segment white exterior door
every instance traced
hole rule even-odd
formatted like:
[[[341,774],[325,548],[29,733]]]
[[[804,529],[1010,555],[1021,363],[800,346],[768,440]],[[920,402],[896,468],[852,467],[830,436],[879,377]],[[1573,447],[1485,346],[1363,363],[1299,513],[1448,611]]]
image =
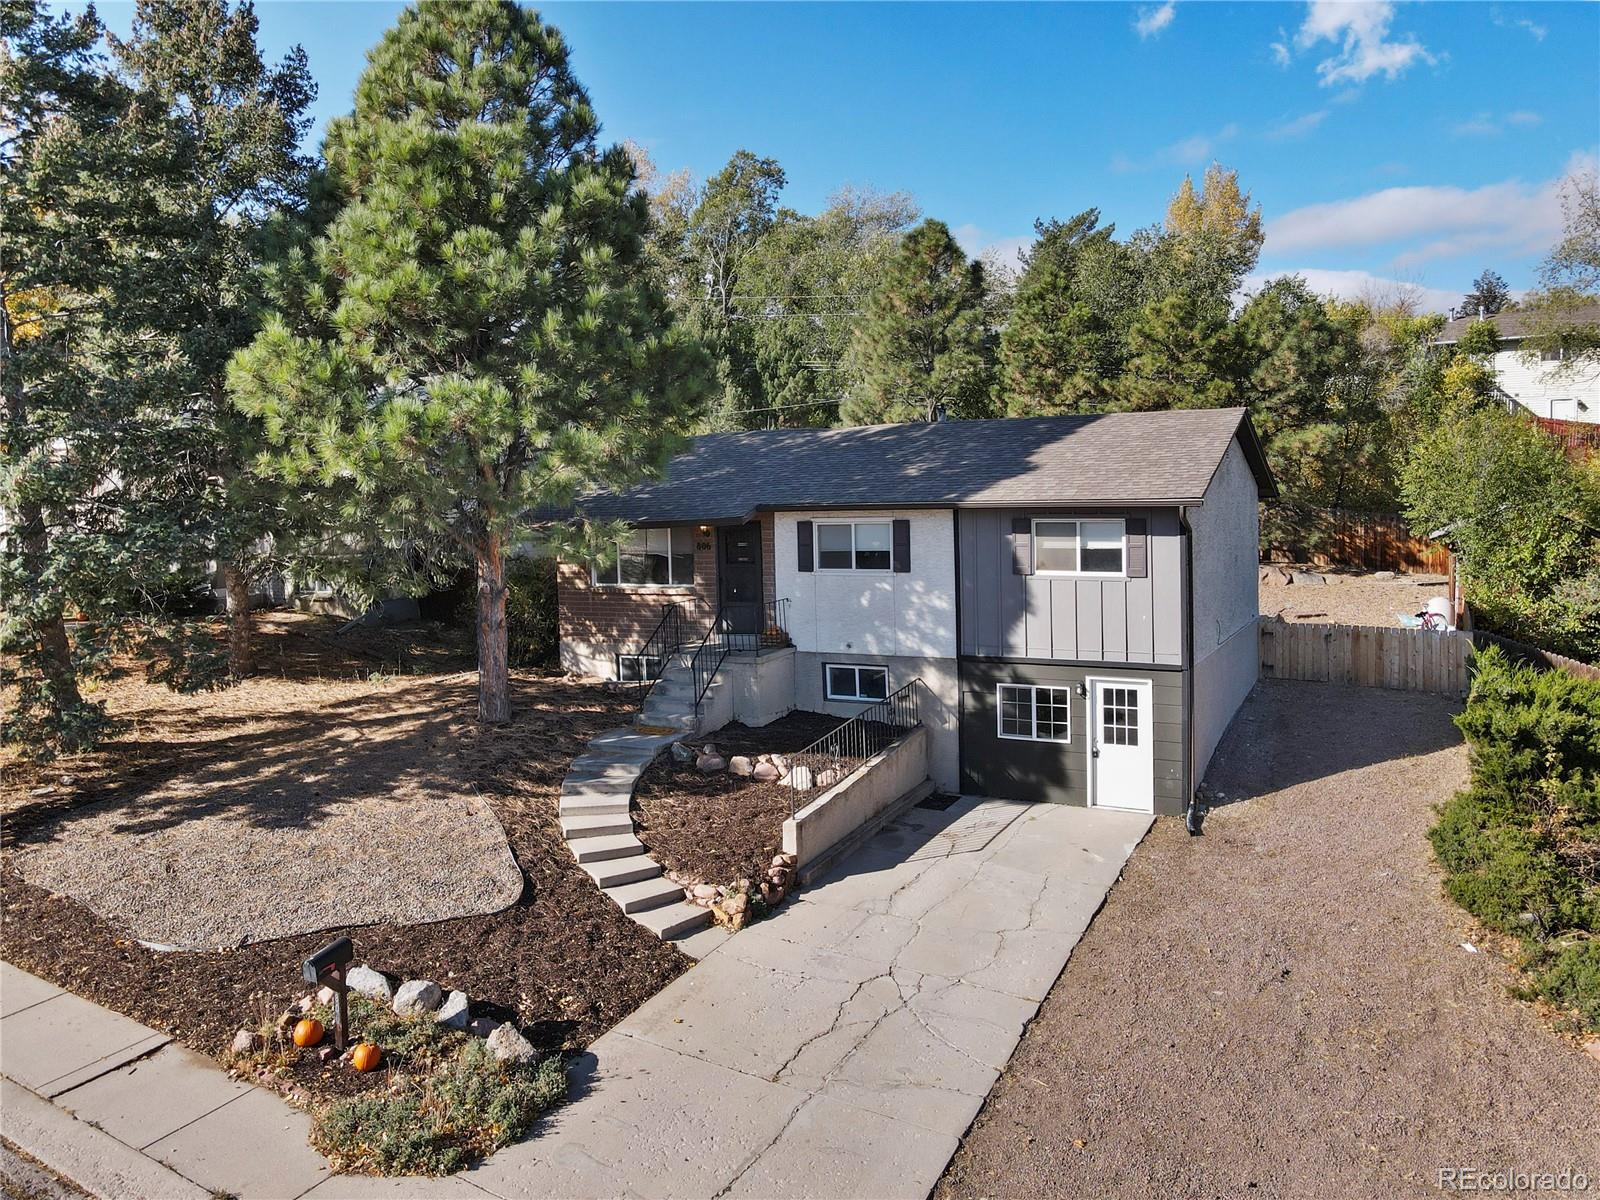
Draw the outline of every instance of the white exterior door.
[[[1093,806],[1150,812],[1154,811],[1152,682],[1145,680],[1109,679],[1090,679],[1088,720],[1091,792]]]

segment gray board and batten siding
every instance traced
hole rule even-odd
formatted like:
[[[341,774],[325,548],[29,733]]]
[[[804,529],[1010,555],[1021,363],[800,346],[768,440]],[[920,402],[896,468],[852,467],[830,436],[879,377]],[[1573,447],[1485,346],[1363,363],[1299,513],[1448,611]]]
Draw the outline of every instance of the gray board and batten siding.
[[[1183,666],[1182,535],[1174,510],[962,509],[958,513],[960,655],[964,657],[1041,659]],[[1027,556],[1018,544],[1030,519],[1075,519],[1113,518],[1128,520],[1130,578],[1108,579],[1042,576],[1018,570],[1017,558]],[[1135,544],[1139,522],[1143,522],[1145,554],[1141,563]]]

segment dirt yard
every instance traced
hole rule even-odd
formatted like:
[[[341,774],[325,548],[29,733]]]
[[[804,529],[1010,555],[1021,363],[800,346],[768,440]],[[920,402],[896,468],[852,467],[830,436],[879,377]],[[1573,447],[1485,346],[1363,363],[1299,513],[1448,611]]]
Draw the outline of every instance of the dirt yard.
[[[462,671],[461,653],[423,626],[360,635],[353,644],[331,637],[340,622],[294,615],[267,618],[261,674],[232,689],[184,699],[134,677],[109,684],[103,694],[131,729],[101,752],[39,768],[11,761],[0,766],[5,818],[3,953],[6,959],[215,1055],[261,1006],[283,1006],[299,993],[300,960],[340,932],[354,938],[358,958],[393,974],[430,978],[469,993],[478,1012],[516,1021],[544,1047],[580,1047],[616,1023],[686,967],[686,959],[623,915],[576,865],[560,836],[555,810],[562,775],[589,737],[628,718],[626,701],[594,685],[515,671],[512,724],[482,731],[475,721],[475,675]],[[452,809],[473,797],[505,832],[520,880],[508,908],[486,915],[430,921],[429,897],[413,896],[415,918],[332,928],[221,952],[153,952],[79,903],[24,881],[14,860],[19,850],[77,837],[73,829],[85,821],[104,845],[221,811],[254,830],[252,856],[264,835],[281,851],[263,904],[289,910],[320,907],[340,847],[310,835],[348,793],[402,801],[412,826],[426,830],[438,796]],[[236,888],[226,844],[214,849],[183,895],[194,904]],[[390,859],[382,883],[403,906],[405,889],[425,884],[432,860]],[[351,858],[366,856],[359,822],[343,830]],[[260,872],[262,863],[244,857],[242,838],[234,874]],[[84,860],[97,852],[73,840]],[[178,784],[207,782],[198,792]]]
[[[640,778],[635,791],[635,823],[639,837],[651,854],[679,879],[726,885],[740,879],[760,880],[781,846],[782,824],[789,816],[795,793],[778,782],[762,783],[726,772],[702,775],[692,763],[680,763],[670,754],[659,757]],[[742,755],[753,758],[762,753],[788,754],[802,749],[844,723],[840,717],[798,711],[755,730],[735,722],[695,742],[697,746],[709,741],[726,757]]]
[[[1462,948],[1477,941],[1468,916],[1445,900],[1424,834],[1435,806],[1465,779],[1465,756],[1446,701],[1433,697],[1328,684],[1273,681],[1262,684],[1224,740],[1208,781],[1228,799],[1205,818],[1203,838],[1189,839],[1180,820],[1160,819],[1136,852],[1030,1028],[935,1192],[939,1197],[1435,1196],[1440,1167],[1600,1172],[1600,1064],[1541,1025],[1535,1009],[1507,994],[1513,974],[1497,955]]]
[[[1259,584],[1259,612],[1265,616],[1281,615],[1284,620],[1294,623],[1324,623],[1386,627],[1398,626],[1397,614],[1414,615],[1425,608],[1430,597],[1449,595],[1445,576],[1417,574],[1378,578],[1376,574],[1344,573],[1319,568],[1315,572],[1325,583],[1299,582],[1287,585],[1273,581],[1271,575]]]

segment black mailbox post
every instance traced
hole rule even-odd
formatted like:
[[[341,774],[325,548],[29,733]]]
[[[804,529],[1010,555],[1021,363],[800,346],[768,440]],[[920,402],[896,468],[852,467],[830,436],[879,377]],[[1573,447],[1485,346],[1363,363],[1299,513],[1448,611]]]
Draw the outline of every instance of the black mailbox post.
[[[353,959],[353,945],[349,937],[341,937],[316,952],[303,962],[303,978],[314,986],[325,986],[335,993],[335,1048],[341,1052],[345,1050],[348,1020],[345,969]]]

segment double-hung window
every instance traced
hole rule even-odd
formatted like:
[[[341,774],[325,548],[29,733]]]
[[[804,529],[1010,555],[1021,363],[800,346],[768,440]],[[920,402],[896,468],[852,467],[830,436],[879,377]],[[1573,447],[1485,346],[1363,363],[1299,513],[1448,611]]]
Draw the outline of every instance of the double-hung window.
[[[878,666],[863,666],[847,664],[828,664],[824,666],[827,699],[831,701],[870,702],[884,699],[888,692],[888,674],[886,668]]]
[[[615,560],[594,565],[594,581],[597,586],[657,587],[688,587],[694,583],[694,530],[688,526],[668,529],[640,529],[619,543]]]
[[[1102,577],[1122,577],[1126,571],[1126,532],[1123,520],[1071,520],[1037,519],[1033,522],[1034,572],[1039,575],[1076,575]]]
[[[1001,738],[1063,742],[1070,742],[1070,706],[1071,688],[1014,684],[1001,684],[997,687],[998,733]]]
[[[818,571],[847,570],[888,572],[892,566],[892,525],[888,522],[817,522],[815,529],[815,566]]]

